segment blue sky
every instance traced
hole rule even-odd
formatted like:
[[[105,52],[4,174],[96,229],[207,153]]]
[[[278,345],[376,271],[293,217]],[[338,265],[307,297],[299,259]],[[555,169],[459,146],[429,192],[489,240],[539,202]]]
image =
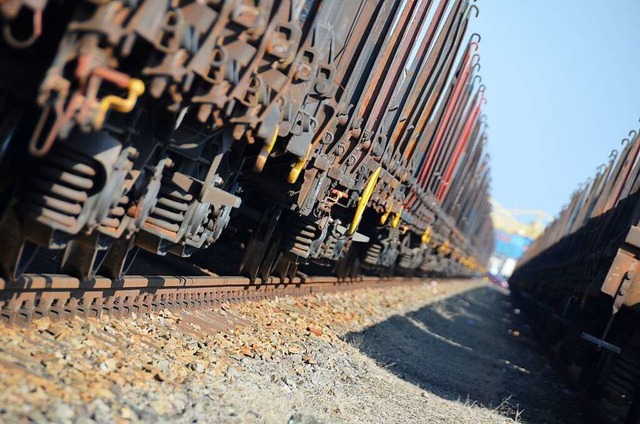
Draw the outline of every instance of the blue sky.
[[[487,86],[488,103],[483,107],[489,122],[489,150],[492,160],[493,196],[507,208],[541,209],[553,215],[557,214],[577,185],[596,173],[597,166],[606,161],[612,149],[618,148],[631,129],[638,129],[640,113],[640,24],[640,0],[605,1],[549,0],[482,0],[477,2],[481,15],[471,23],[470,29],[483,35],[480,47],[483,83]]]

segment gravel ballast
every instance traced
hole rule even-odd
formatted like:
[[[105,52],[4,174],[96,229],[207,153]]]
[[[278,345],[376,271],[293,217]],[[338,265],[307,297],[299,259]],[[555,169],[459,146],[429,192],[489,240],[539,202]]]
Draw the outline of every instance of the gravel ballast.
[[[524,422],[562,422],[572,416],[572,422],[581,422],[574,397],[558,382],[544,358],[536,352],[534,343],[504,294],[478,281],[427,281],[420,285],[331,293],[229,305],[217,309],[186,312],[163,312],[117,320],[113,319],[60,321],[38,320],[30,328],[0,328],[0,420],[4,422],[80,422],[87,423],[166,422],[370,423],[393,422],[475,423]]]

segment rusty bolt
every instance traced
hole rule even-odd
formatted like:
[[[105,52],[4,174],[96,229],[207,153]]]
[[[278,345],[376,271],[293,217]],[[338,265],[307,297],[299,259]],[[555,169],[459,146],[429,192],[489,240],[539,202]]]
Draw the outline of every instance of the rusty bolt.
[[[311,66],[305,63],[300,63],[297,69],[297,75],[299,78],[306,79],[310,78],[312,70]]]
[[[317,81],[314,87],[317,92],[321,94],[326,94],[326,93],[329,89],[329,84],[326,83],[328,82],[322,81]]]

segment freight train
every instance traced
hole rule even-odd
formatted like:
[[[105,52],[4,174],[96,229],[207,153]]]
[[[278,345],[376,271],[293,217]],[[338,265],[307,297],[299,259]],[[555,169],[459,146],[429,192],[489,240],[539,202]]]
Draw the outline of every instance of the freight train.
[[[299,265],[315,264],[345,279],[366,272],[388,275],[472,275],[481,272],[494,245],[488,198],[490,180],[486,141],[486,121],[480,110],[486,99],[479,74],[478,34],[467,34],[468,21],[478,8],[466,0],[4,0],[0,4],[0,275],[7,281],[20,279],[37,255],[53,252],[57,262],[46,272],[66,274],[87,282],[98,275],[121,280],[140,251],[186,258],[196,253],[212,264],[220,261],[219,246],[233,237],[242,257],[237,272],[256,281],[273,275],[285,280],[296,275]]]
[[[534,329],[566,365],[589,398],[595,399],[602,418],[610,419],[614,422],[640,423],[640,318],[638,306],[640,299],[640,201],[640,139],[636,131],[631,131],[623,141],[620,151],[612,151],[607,162],[599,167],[597,175],[574,192],[569,203],[539,238],[535,240],[520,260],[509,282],[512,291],[533,315]]]

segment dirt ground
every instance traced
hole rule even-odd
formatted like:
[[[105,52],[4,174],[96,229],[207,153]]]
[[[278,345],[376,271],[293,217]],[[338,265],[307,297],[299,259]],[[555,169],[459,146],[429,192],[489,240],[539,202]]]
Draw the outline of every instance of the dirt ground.
[[[43,319],[27,329],[0,328],[0,422],[79,422],[83,423],[170,422],[366,423],[407,422],[459,423],[544,422],[581,422],[575,397],[563,387],[537,350],[526,327],[505,294],[479,282],[441,281],[412,286],[316,295],[300,298],[287,298],[228,306],[209,311],[162,313],[119,320],[79,320],[53,323]],[[213,330],[226,325],[230,327],[222,333]]]

